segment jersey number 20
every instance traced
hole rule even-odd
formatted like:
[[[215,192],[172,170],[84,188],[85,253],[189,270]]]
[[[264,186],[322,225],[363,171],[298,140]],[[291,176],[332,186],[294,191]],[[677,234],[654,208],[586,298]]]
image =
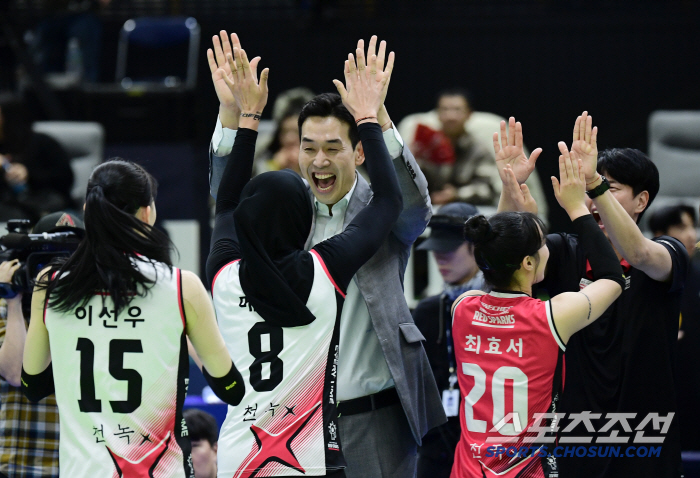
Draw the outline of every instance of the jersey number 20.
[[[528,420],[528,377],[519,368],[503,366],[496,370],[492,378],[492,390],[493,412],[492,423],[495,429],[502,435],[512,436],[520,434]],[[483,433],[487,432],[487,425],[485,420],[479,420],[474,417],[474,406],[486,391],[486,374],[479,365],[471,363],[462,363],[463,374],[474,377],[474,386],[465,398],[465,419],[468,431]],[[505,380],[513,380],[513,409],[512,422],[506,424],[505,403]]]
[[[127,381],[127,400],[110,400],[110,405],[114,413],[130,413],[134,411],[140,406],[142,399],[142,377],[136,370],[123,368],[124,358],[124,353],[143,353],[141,340],[130,340],[112,339],[109,345],[109,372],[116,380]],[[95,386],[94,373],[95,348],[93,342],[86,338],[79,338],[76,350],[81,353],[80,374],[80,392],[79,407],[81,412],[102,412],[101,400],[97,399]]]

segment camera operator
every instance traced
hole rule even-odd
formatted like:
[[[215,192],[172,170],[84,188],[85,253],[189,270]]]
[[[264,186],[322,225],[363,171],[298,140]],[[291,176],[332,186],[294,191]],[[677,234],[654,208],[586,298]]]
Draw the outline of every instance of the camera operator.
[[[0,298],[0,478],[38,478],[59,477],[58,453],[59,437],[59,419],[55,396],[52,395],[36,403],[32,403],[25,398],[20,387],[21,367],[27,327],[22,308],[22,292],[18,292],[14,297]],[[80,229],[84,228],[81,220],[67,213],[59,212],[45,216],[37,223],[32,232],[36,234]],[[13,277],[22,265],[18,259],[6,260],[0,264],[0,282],[8,285],[13,283]]]

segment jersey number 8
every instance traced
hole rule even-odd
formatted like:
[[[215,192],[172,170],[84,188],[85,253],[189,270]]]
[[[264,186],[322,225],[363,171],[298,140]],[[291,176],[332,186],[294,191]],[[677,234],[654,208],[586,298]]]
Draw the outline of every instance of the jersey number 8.
[[[265,322],[258,322],[248,331],[249,352],[255,359],[249,368],[250,376],[250,383],[254,390],[261,392],[272,391],[282,382],[283,376],[283,361],[278,357],[283,349],[283,331],[281,327],[271,325]],[[269,363],[269,378],[265,379],[262,378],[262,363]],[[267,336],[268,344],[263,344],[263,336]]]

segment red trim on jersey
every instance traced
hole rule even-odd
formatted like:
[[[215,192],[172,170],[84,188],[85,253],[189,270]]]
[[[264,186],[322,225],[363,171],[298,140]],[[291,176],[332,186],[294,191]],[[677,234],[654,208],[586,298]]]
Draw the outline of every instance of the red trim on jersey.
[[[346,295],[340,288],[336,283],[326,267],[325,263],[319,253],[315,249],[311,249],[309,252],[316,256],[320,263],[327,276],[335,288],[341,296],[345,299]]]
[[[621,259],[620,264],[622,266],[624,274],[628,273],[632,266],[624,259]],[[589,261],[587,259],[586,264],[586,277],[589,279],[593,279],[592,267],[591,266]]]
[[[237,259],[235,260],[230,262],[223,266],[217,273],[214,278],[212,282],[211,292],[213,297],[215,283],[219,275],[226,267],[230,265],[240,261],[242,259]]]
[[[177,272],[178,276],[177,281],[177,287],[178,301],[180,313],[183,325],[186,330],[186,322],[184,310],[182,291],[182,284],[181,286],[182,280],[181,271],[178,267]]]

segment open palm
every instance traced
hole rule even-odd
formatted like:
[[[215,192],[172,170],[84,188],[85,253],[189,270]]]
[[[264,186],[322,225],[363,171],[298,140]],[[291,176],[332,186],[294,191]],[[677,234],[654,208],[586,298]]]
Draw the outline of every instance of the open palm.
[[[226,31],[222,30],[218,36],[216,34],[212,39],[214,48],[207,51],[208,62],[212,76],[212,81],[221,106],[230,109],[236,109],[237,105],[232,91],[229,85],[235,83],[235,77],[227,60],[229,55],[233,56],[233,48],[242,49],[240,41],[236,33],[231,33],[229,42],[229,37]],[[260,57],[255,57],[250,61],[250,65],[253,76],[257,83],[257,67]]]
[[[496,164],[502,179],[504,179],[505,175],[504,171],[506,167],[510,167],[516,178],[519,184],[523,184],[534,170],[536,161],[543,149],[538,148],[533,151],[528,159],[524,152],[523,143],[522,125],[519,121],[517,124],[512,116],[509,120],[508,133],[506,136],[506,125],[505,121],[501,121],[500,130],[500,142],[498,133],[494,133],[493,140]]]
[[[571,151],[576,153],[577,157],[581,159],[585,176],[587,182],[591,182],[596,178],[597,160],[598,153],[597,144],[597,127],[592,127],[592,118],[585,110],[582,115],[577,118],[573,132],[573,139],[571,147]]]

